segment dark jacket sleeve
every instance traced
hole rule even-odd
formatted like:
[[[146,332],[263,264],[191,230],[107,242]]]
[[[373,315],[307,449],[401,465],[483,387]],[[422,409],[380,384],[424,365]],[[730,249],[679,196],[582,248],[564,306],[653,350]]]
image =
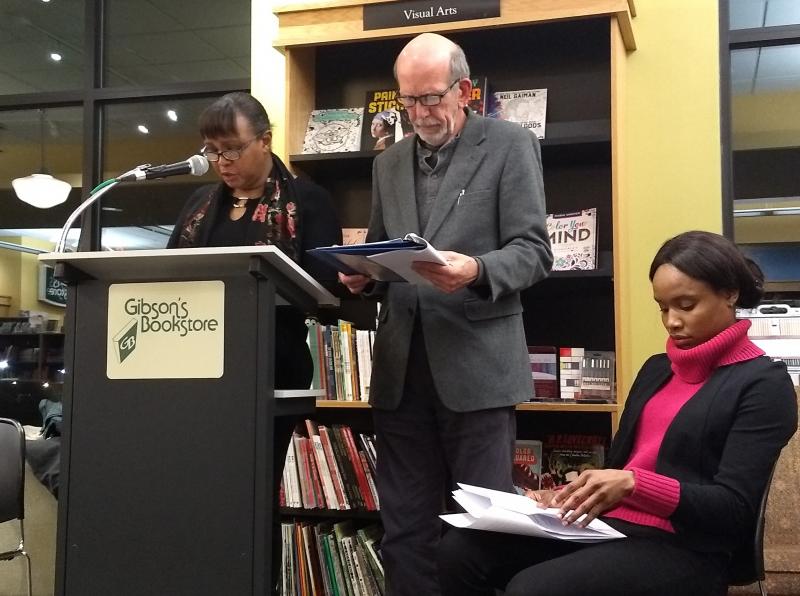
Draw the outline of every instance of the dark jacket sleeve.
[[[768,368],[757,378],[741,380],[744,385],[733,420],[727,435],[716,472],[708,482],[681,480],[679,505],[671,518],[676,528],[741,538],[751,531],[771,468],[785,445],[797,429],[797,406],[794,389],[782,363],[769,363]],[[724,399],[737,399],[733,392],[719,395]]]

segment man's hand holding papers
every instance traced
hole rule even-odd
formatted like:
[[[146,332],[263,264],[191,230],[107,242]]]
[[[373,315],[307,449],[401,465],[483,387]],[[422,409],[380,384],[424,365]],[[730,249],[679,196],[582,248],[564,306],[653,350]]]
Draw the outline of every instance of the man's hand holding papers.
[[[453,491],[453,498],[465,509],[466,513],[442,515],[443,520],[456,527],[491,531],[589,543],[626,537],[602,521],[594,519],[585,527],[580,527],[574,524],[564,525],[557,508],[542,508],[532,499],[526,496],[458,483],[460,489]]]
[[[424,239],[414,234],[407,234],[404,238],[386,241],[316,248],[307,252],[322,260],[348,276],[360,274],[377,281],[406,282],[417,284],[431,284],[432,282],[414,270],[411,265],[421,261],[435,264],[439,267],[449,264],[443,255]]]

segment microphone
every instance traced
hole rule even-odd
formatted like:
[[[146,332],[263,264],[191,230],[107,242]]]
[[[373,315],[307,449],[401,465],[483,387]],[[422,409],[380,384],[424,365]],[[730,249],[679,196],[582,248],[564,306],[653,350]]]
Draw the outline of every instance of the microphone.
[[[154,166],[147,164],[136,168],[115,179],[119,182],[146,180],[164,178],[172,176],[190,174],[196,176],[201,176],[207,172],[209,168],[209,164],[206,158],[200,155],[194,155],[186,160],[177,163]]]

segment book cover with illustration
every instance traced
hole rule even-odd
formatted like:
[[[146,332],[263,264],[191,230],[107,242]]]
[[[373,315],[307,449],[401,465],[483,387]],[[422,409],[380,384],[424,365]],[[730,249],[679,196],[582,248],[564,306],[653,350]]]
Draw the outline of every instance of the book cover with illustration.
[[[540,477],[542,469],[542,442],[538,440],[516,440],[512,473],[514,487],[518,494],[524,494],[528,490],[538,490],[540,487]]]
[[[548,214],[546,221],[547,229],[554,257],[552,271],[577,270],[588,270],[595,269],[597,265],[597,212],[596,207],[575,212],[560,214]]]
[[[490,116],[499,119],[515,122],[533,131],[540,140],[545,138],[545,132],[547,97],[547,89],[528,89],[525,90],[497,91],[492,94],[492,101]]]
[[[348,152],[359,151],[363,117],[363,108],[343,108],[339,109],[327,109],[313,110],[310,115],[303,145],[303,154]]]
[[[366,92],[363,110],[364,114],[364,123],[361,135],[361,151],[382,150],[403,138],[406,126],[412,132],[407,112],[397,99],[397,89],[379,89]]]
[[[604,465],[606,439],[600,435],[568,433],[546,435],[543,441],[541,485],[541,489],[550,489],[567,483],[576,478],[582,472],[587,469],[602,469]]]
[[[486,76],[476,76],[471,76],[472,87],[470,99],[467,104],[475,113],[484,116],[489,112],[487,103],[489,103],[488,80]]]

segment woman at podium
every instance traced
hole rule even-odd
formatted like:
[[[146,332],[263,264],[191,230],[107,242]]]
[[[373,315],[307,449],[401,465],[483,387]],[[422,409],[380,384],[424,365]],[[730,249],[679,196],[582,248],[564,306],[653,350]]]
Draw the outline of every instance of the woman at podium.
[[[248,93],[236,92],[225,95],[206,108],[200,117],[199,124],[204,146],[201,152],[211,164],[221,182],[196,189],[181,211],[167,246],[173,248],[273,245],[277,247],[319,281],[335,283],[337,273],[305,258],[307,249],[342,243],[341,229],[328,192],[311,181],[294,177],[271,149],[271,134],[269,118],[262,104]],[[275,389],[304,389],[309,387],[313,376],[313,366],[306,342],[307,332],[304,313],[293,307],[279,307],[276,317]]]

